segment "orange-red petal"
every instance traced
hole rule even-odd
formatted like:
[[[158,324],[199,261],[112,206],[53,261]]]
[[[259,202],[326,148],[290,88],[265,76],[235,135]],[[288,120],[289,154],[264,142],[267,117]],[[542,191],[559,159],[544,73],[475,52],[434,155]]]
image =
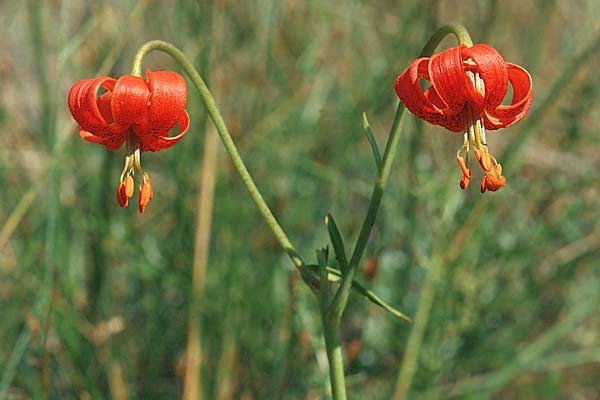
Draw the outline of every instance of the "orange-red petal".
[[[501,104],[506,94],[508,86],[508,78],[506,64],[504,60],[497,50],[490,46],[485,44],[478,44],[471,47],[462,46],[462,60],[470,59],[476,64],[472,68],[473,72],[477,72],[484,81],[485,91],[485,108],[494,108]],[[480,108],[480,113],[484,108]]]
[[[147,114],[148,104],[150,97],[150,92],[146,83],[143,78],[132,76],[122,76],[116,82],[114,86],[113,95],[111,106],[112,113],[116,122],[123,126],[129,127],[133,125],[141,126],[146,124],[147,120]]]
[[[464,105],[468,102],[474,102],[475,99],[471,82],[465,72],[461,55],[461,47],[454,47],[433,55],[429,61],[429,74],[432,86],[446,106],[442,111],[444,115],[455,115],[463,112]]]
[[[523,67],[510,63],[506,63],[508,75],[508,79],[512,85],[513,91],[513,97],[510,105],[507,106],[501,105],[493,109],[486,110],[484,117],[485,128],[492,130],[502,128],[515,124],[525,117],[530,108],[532,101],[532,80],[530,74]]]
[[[443,126],[454,132],[460,132],[464,130],[464,120],[461,113],[454,115],[449,115],[442,110],[447,107],[438,94],[433,86],[424,91],[420,87],[419,79],[430,80],[428,68],[429,62],[429,58],[419,58],[402,74],[398,76],[395,82],[395,91],[401,101],[407,109],[418,117],[432,124]]]
[[[176,144],[185,134],[189,126],[189,117],[186,111],[183,110],[178,121],[179,125],[179,133],[174,136],[170,136],[168,131],[155,134],[150,134],[140,135],[140,151],[152,151],[154,152],[166,149]]]
[[[157,71],[153,72],[148,70],[146,74],[150,97],[148,107],[148,133],[154,134],[158,134],[166,132],[173,128],[181,119],[182,112],[184,112],[187,100],[187,89],[184,78],[177,73],[170,71]]]
[[[111,150],[114,150],[122,145],[125,139],[125,132],[126,128],[113,121],[112,114],[109,105],[112,101],[112,91],[116,82],[113,78],[105,77],[86,79],[77,82],[71,89],[68,96],[68,103],[72,115],[79,125],[80,136],[88,141],[101,144]],[[98,93],[101,88],[107,89],[107,92],[98,97]]]

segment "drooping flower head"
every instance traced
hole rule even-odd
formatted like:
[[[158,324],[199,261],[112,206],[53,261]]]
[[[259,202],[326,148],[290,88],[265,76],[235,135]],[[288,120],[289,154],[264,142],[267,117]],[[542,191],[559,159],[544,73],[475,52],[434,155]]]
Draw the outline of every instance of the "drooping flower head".
[[[457,160],[462,172],[460,185],[464,190],[470,182],[471,173],[467,166],[470,145],[474,146],[474,154],[484,171],[481,192],[486,190],[495,191],[504,186],[505,182],[500,163],[489,153],[486,137],[486,130],[494,130],[507,127],[521,120],[528,112],[532,99],[532,80],[528,72],[520,66],[506,62],[494,48],[483,43],[469,47],[463,45],[446,50],[427,58],[420,58],[414,61],[409,68],[396,78],[395,91],[406,108],[418,117],[432,124],[443,126],[451,132],[464,132],[464,143],[457,153]],[[508,106],[502,104],[508,90],[509,81],[513,90],[512,100]],[[427,89],[422,90],[419,79],[432,83]]]
[[[141,168],[141,152],[148,151],[156,152],[170,147],[177,143],[187,131],[189,124],[189,117],[185,109],[187,98],[187,89],[184,79],[178,73],[167,71],[148,71],[146,80],[136,76],[123,76],[118,79],[103,77],[82,80],[74,84],[68,95],[69,107],[72,115],[79,125],[79,135],[87,141],[100,144],[110,150],[116,150],[126,143],[125,163],[117,191],[117,202],[123,207],[128,206],[128,199],[133,196],[135,180],[139,183],[139,209],[142,214],[153,195],[150,180],[146,172]],[[170,137],[170,131],[179,123],[179,133]]]

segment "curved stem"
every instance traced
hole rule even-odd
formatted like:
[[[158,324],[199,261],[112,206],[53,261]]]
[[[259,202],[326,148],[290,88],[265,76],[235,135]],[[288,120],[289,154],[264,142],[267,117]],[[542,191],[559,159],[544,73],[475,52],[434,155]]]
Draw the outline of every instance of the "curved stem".
[[[283,249],[288,255],[296,267],[300,268],[304,263],[302,259],[281,227],[266,203],[248,171],[240,156],[216,104],[214,99],[204,81],[193,65],[179,49],[165,41],[155,40],[144,44],[137,52],[132,65],[131,74],[135,76],[141,76],[141,68],[144,57],[153,50],[158,50],[166,53],[172,57],[179,63],[198,90],[203,102],[232,161],[235,168],[267,224]]]
[[[463,25],[456,23],[449,23],[451,24],[444,25],[437,29],[423,48],[420,54],[420,57],[428,57],[432,55],[434,50],[445,37],[450,34],[454,35],[459,43],[459,45],[465,45],[469,47],[473,46],[473,43],[467,30]]]

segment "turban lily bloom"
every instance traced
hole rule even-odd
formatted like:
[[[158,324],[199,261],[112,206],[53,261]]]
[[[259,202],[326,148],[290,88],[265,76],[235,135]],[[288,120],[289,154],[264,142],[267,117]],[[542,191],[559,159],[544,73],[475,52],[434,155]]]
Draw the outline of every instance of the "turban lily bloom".
[[[499,190],[506,182],[500,163],[490,154],[486,139],[486,130],[494,130],[507,127],[521,120],[528,112],[532,99],[532,80],[528,72],[520,66],[506,62],[494,48],[483,43],[470,47],[463,45],[446,50],[427,58],[420,58],[414,61],[409,68],[396,79],[395,90],[399,98],[406,108],[418,117],[432,124],[442,126],[453,132],[464,132],[464,143],[457,153],[457,160],[462,172],[460,186],[464,190],[470,182],[471,172],[467,166],[470,145],[474,146],[474,155],[483,169],[484,175],[481,185],[481,192]],[[502,103],[507,93],[509,81],[514,92],[509,106]],[[428,81],[432,84],[424,91],[420,85],[419,79]]]
[[[187,131],[189,124],[189,117],[185,109],[187,98],[187,89],[183,77],[175,72],[161,71],[147,71],[147,79],[135,76],[123,76],[118,79],[103,77],[82,80],[76,83],[69,92],[68,101],[71,114],[79,125],[79,133],[82,138],[90,142],[99,144],[110,150],[116,150],[126,143],[126,152],[125,163],[117,190],[117,199],[120,206],[124,207],[128,206],[128,199],[133,196],[135,179],[139,184],[139,210],[142,214],[153,195],[150,180],[141,165],[141,152],[148,151],[154,152],[169,148],[178,142]],[[170,137],[170,131],[179,123],[179,133]]]

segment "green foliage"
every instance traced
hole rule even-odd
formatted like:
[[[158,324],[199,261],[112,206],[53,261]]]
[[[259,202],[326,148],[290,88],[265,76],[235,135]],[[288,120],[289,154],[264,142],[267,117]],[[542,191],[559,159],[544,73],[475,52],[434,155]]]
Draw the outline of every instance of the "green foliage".
[[[337,231],[351,249],[363,219],[376,170],[371,145],[363,129],[362,112],[368,113],[374,141],[384,144],[397,102],[392,84],[439,25],[455,20],[467,26],[474,41],[491,43],[510,61],[525,66],[534,78],[534,102],[530,121],[487,135],[507,178],[507,188],[480,196],[475,185],[463,193],[458,187],[459,173],[454,156],[463,138],[409,117],[403,130],[396,163],[357,279],[396,309],[414,316],[427,272],[437,271],[434,302],[421,347],[410,398],[593,398],[600,390],[599,318],[600,188],[598,173],[600,148],[598,10],[595,0],[583,0],[574,8],[561,1],[490,2],[386,1],[303,2],[262,0],[255,2],[138,1],[108,2],[23,2],[11,0],[0,3],[0,88],[0,126],[3,141],[0,164],[0,391],[8,390],[9,398],[40,398],[45,331],[51,288],[56,285],[47,342],[51,380],[49,398],[116,398],[122,389],[132,398],[179,398],[181,394],[202,148],[208,119],[197,94],[190,88],[188,108],[192,124],[186,137],[171,150],[142,156],[154,186],[154,197],[144,215],[118,207],[115,196],[123,155],[80,140],[66,105],[67,91],[75,81],[100,74],[127,75],[134,52],[144,41],[159,38],[176,44],[198,65],[212,89],[210,59],[214,23],[224,24],[216,64],[224,77],[215,96],[236,143],[265,198],[306,261],[314,264],[314,250],[330,243],[323,216],[335,214]],[[255,398],[327,398],[329,382],[316,296],[301,282],[262,220],[220,148],[210,253],[202,306],[203,390],[206,398]],[[353,293],[342,327],[349,398],[390,399],[412,326]],[[170,58],[152,54],[144,67],[178,70]]]

